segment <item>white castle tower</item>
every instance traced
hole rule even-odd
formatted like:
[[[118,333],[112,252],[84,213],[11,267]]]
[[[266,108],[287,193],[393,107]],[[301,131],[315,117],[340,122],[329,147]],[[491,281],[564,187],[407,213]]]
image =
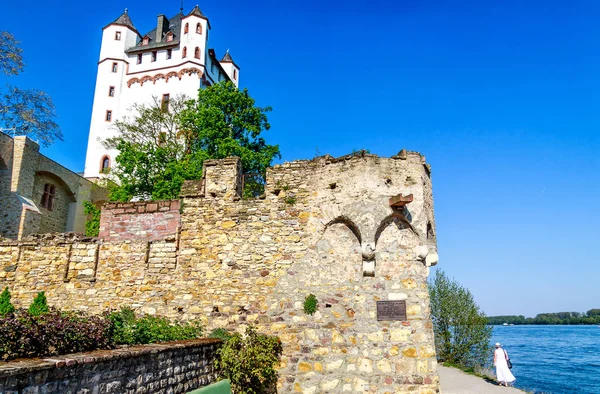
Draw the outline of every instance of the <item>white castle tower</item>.
[[[181,12],[169,19],[163,15],[158,15],[156,28],[144,35],[140,34],[133,25],[127,10],[113,22],[104,27],[101,47],[86,158],[84,174],[85,178],[97,178],[112,166],[119,151],[107,149],[102,145],[102,141],[119,133],[112,127],[114,121],[124,116],[134,103],[150,102],[153,96],[168,102],[169,98],[182,94],[195,99],[198,90],[223,80],[231,80],[237,87],[239,79],[239,68],[228,53],[218,62],[214,50],[208,48],[208,37],[211,27],[208,19],[201,11],[197,5],[187,16]]]

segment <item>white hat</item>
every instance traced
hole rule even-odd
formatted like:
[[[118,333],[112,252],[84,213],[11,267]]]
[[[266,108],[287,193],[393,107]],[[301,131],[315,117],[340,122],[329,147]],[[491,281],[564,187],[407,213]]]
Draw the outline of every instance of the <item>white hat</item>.
[[[501,346],[499,342],[498,341],[495,345],[495,347],[500,347]]]

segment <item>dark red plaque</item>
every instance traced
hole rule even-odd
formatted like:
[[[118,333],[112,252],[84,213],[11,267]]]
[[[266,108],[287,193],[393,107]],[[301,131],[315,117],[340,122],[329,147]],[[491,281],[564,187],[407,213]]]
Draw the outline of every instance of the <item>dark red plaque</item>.
[[[377,315],[377,321],[407,321],[406,308],[406,300],[400,300],[396,301],[376,301]]]

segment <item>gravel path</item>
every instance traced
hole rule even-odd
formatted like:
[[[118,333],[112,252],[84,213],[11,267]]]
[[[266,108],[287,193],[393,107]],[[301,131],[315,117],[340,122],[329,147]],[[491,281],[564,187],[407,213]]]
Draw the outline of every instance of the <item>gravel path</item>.
[[[489,382],[481,378],[467,374],[455,368],[450,368],[438,365],[438,369],[440,380],[441,394],[523,394],[524,392],[515,388],[500,386],[495,382]]]

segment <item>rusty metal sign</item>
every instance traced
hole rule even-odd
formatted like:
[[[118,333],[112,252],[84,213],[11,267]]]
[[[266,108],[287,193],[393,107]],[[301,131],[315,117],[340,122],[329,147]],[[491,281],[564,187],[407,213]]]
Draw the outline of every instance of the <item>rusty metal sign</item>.
[[[407,321],[406,308],[406,300],[399,300],[397,301],[376,301],[377,315],[377,321]]]

